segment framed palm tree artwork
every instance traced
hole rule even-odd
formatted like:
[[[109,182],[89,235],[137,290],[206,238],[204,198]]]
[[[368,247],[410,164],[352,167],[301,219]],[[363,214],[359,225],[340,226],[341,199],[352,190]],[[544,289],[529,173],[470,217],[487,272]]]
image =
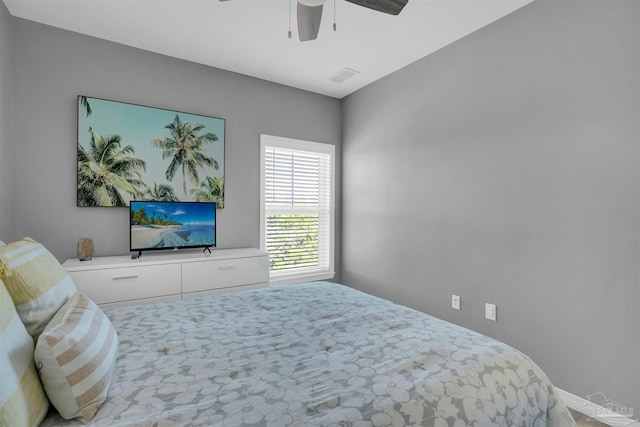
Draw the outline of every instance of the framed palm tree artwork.
[[[78,97],[77,205],[81,207],[114,206],[128,206],[131,200],[171,201],[202,201],[215,202],[217,207],[224,208],[224,183],[225,119],[82,96]]]

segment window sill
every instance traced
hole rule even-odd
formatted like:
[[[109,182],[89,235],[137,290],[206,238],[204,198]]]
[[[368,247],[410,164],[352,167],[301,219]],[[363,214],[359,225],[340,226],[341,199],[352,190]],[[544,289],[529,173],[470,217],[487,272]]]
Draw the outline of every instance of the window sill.
[[[333,279],[335,275],[335,272],[314,272],[316,273],[293,274],[271,276],[269,282],[269,286],[276,286],[307,282]]]

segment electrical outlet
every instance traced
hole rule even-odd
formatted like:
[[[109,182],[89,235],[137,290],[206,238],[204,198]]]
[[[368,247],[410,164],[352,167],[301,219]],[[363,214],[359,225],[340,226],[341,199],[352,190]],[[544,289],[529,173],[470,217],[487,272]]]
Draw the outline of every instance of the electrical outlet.
[[[461,301],[460,296],[456,295],[452,295],[451,305],[453,309],[457,310],[461,310]]]
[[[491,304],[487,303],[485,305],[485,318],[489,320],[496,321],[497,321],[497,308],[495,304]]]

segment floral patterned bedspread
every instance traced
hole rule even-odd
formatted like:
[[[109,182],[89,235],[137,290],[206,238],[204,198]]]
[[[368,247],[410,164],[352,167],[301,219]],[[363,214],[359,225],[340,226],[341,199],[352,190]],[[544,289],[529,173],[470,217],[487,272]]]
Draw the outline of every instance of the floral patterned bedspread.
[[[405,426],[575,426],[574,422],[542,370],[525,355],[502,343],[458,326],[337,284],[317,282],[156,304],[105,309],[119,334],[120,350],[108,398],[90,425],[147,426]],[[81,424],[64,420],[51,413],[42,426]]]

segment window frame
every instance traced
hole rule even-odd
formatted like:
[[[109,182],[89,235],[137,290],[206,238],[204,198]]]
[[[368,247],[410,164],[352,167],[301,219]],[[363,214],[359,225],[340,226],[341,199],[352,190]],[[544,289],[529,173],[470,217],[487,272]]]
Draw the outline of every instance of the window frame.
[[[265,166],[266,150],[269,147],[324,154],[329,155],[330,162],[329,197],[330,209],[329,207],[328,254],[328,267],[305,267],[275,272],[269,271],[270,285],[280,285],[319,280],[329,280],[335,278],[335,220],[336,200],[335,177],[336,173],[335,168],[336,161],[335,156],[335,146],[330,144],[270,135],[260,134],[260,249],[266,251],[266,227],[267,213],[265,192],[266,188],[266,170]]]

